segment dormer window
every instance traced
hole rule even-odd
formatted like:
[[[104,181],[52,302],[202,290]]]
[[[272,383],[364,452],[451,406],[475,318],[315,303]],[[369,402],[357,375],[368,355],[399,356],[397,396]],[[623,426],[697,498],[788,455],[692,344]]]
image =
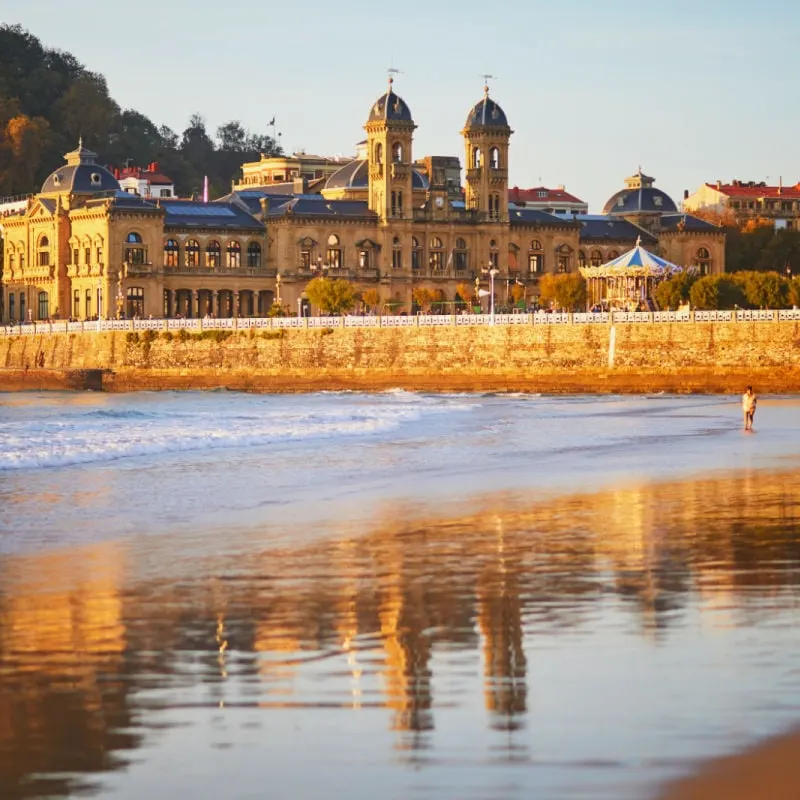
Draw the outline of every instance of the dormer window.
[[[53,176],[53,181],[54,185],[59,186],[61,183],[62,178],[61,174],[57,174]]]
[[[654,196],[653,200],[654,206],[659,207],[661,207],[663,203],[663,198],[660,196]]]
[[[90,178],[91,184],[94,185],[100,185],[101,183],[101,175],[98,173],[91,173]]]

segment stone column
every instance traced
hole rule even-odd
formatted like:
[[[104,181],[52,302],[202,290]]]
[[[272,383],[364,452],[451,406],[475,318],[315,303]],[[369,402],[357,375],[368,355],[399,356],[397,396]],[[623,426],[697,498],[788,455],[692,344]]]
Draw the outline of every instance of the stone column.
[[[240,295],[239,290],[234,290],[232,294],[233,296],[233,301],[232,316],[236,317],[240,316],[240,308],[239,304],[240,302]]]
[[[164,312],[166,317],[175,317],[175,312],[173,294],[173,290],[165,290],[165,306]]]
[[[219,316],[219,311],[218,290],[215,289],[211,291],[211,316],[215,318]]]
[[[191,318],[196,318],[198,315],[198,293],[196,289],[191,289],[191,295],[189,312],[187,316]]]

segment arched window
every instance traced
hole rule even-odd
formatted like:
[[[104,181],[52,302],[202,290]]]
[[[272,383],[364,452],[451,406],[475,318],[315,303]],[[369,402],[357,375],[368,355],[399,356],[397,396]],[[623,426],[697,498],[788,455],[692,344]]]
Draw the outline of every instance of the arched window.
[[[374,150],[375,160],[376,164],[381,165],[383,161],[383,148],[382,143],[378,142],[375,146]]]
[[[453,254],[453,261],[454,269],[458,272],[467,269],[467,244],[465,240],[459,237],[455,242],[455,248]]]
[[[710,251],[705,247],[701,247],[697,250],[696,257],[697,265],[702,275],[706,275],[710,273],[712,261]]]
[[[126,318],[141,317],[144,315],[144,289],[140,287],[130,287],[127,291]]]
[[[392,269],[402,269],[402,256],[401,241],[398,236],[394,236],[392,243],[393,247],[392,258]]]
[[[545,268],[543,248],[540,240],[535,239],[530,242],[530,246],[528,256],[528,269],[529,273],[543,273]]]
[[[607,256],[607,260],[610,261],[618,257],[619,255],[618,251],[617,251],[613,249],[608,252]]]
[[[590,262],[591,266],[600,266],[603,262],[602,252],[599,250],[593,250],[590,254]]]
[[[585,251],[579,249],[578,255],[578,259],[579,267],[585,267],[587,264]]]
[[[233,240],[228,243],[226,250],[226,268],[237,269],[241,266],[241,246],[238,241]]]
[[[434,272],[441,272],[444,266],[444,261],[443,244],[441,238],[434,236],[430,238],[429,247],[429,267]]]
[[[248,245],[247,257],[248,263],[248,267],[260,267],[261,265],[262,250],[260,244],[256,242],[250,242]]]
[[[411,264],[412,270],[419,270],[421,267],[421,256],[422,250],[419,241],[416,237],[412,237],[412,248],[411,257],[412,259]]]
[[[498,147],[492,147],[490,150],[490,165],[492,169],[500,169],[500,155]]]
[[[39,241],[37,251],[37,264],[40,266],[48,266],[50,262],[49,240],[47,236],[43,235]]]
[[[129,232],[125,239],[124,260],[130,264],[138,265],[142,265],[146,262],[145,251],[141,235],[136,232]],[[89,248],[85,248],[90,257]]]
[[[472,168],[475,169],[480,168],[482,159],[481,148],[475,147],[472,152]]]
[[[185,257],[185,266],[190,267],[198,267],[200,263],[200,250],[199,241],[190,238],[186,243],[184,251]]]
[[[395,163],[401,163],[403,160],[403,147],[401,142],[395,142],[392,146],[392,161]]]
[[[49,294],[45,291],[40,291],[38,294],[38,319],[45,320],[49,318]]]
[[[177,240],[173,239],[166,239],[164,246],[164,266],[171,268],[176,268],[179,264],[179,246]]]
[[[326,261],[330,269],[331,268],[341,268],[343,263],[342,252],[340,245],[340,240],[338,236],[334,234],[328,236],[327,245]]]
[[[221,260],[221,246],[219,241],[215,240],[211,240],[206,244],[205,266],[212,269],[219,268]]]

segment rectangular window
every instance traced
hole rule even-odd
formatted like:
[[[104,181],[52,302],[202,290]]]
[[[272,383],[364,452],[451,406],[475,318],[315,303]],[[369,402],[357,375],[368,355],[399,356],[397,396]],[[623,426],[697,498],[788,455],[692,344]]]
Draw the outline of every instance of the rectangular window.
[[[529,272],[534,273],[538,273],[543,271],[543,256],[540,254],[531,253],[528,257]]]
[[[559,256],[558,261],[557,268],[559,273],[565,273],[569,271],[569,256]]]
[[[300,250],[300,267],[307,270],[311,268],[311,250]]]
[[[73,293],[73,310],[72,315],[74,319],[78,319],[80,316],[80,291],[76,289]]]
[[[443,253],[440,251],[432,251],[429,257],[429,261],[431,270],[437,272],[442,270],[443,264]]]
[[[15,321],[15,296],[13,293],[8,295],[9,309],[9,321]]]
[[[72,262],[74,266],[79,264],[79,251],[76,247],[76,249],[73,249],[73,258]]]
[[[370,255],[368,250],[359,250],[359,268],[368,268],[370,265]]]
[[[91,315],[91,306],[92,294],[91,289],[85,289],[85,314],[88,319]]]
[[[91,248],[87,247],[84,254],[85,256],[85,264],[88,265],[91,263]]]
[[[15,265],[15,255],[13,254],[9,254],[9,257],[8,262],[9,268],[13,270]]]
[[[498,268],[498,252],[491,252],[489,258],[490,267],[494,269]]]
[[[411,266],[412,270],[420,270],[421,254],[421,250],[417,249],[413,249],[411,255]]]
[[[328,249],[327,254],[327,262],[330,268],[341,268],[342,264],[342,251],[339,249]]]
[[[101,247],[97,247],[97,263],[100,265],[104,264],[103,263],[103,251]]]
[[[392,265],[393,269],[402,269],[402,250],[398,249],[394,249],[392,255]]]
[[[26,312],[25,295],[22,291],[19,295],[19,307],[20,321],[24,321]]]
[[[467,253],[464,251],[454,251],[454,267],[456,271],[462,271],[467,269]]]
[[[49,266],[49,256],[50,254],[48,250],[39,251],[38,258],[38,266]]]
[[[103,312],[103,292],[102,288],[97,288],[96,293],[96,301],[97,315],[98,319],[102,316]]]

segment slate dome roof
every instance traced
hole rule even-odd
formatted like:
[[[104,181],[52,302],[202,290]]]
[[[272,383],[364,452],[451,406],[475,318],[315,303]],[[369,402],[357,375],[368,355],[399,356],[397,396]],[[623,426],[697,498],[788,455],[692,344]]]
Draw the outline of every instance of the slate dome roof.
[[[330,176],[325,184],[324,189],[356,189],[368,187],[368,161],[364,159],[357,159],[342,167]],[[428,189],[428,180],[415,169],[412,168],[412,189]]]
[[[641,213],[677,213],[677,207],[673,200],[663,191],[654,187],[654,178],[646,175],[639,169],[635,174],[625,179],[626,188],[615,193],[606,203],[603,208],[603,214],[618,215]]]
[[[392,87],[392,81],[390,78],[388,91],[377,99],[371,107],[368,122],[385,120],[390,121],[413,122],[412,116],[409,108],[403,99],[393,92]]]
[[[86,148],[79,142],[78,148],[64,155],[66,164],[52,172],[45,181],[41,190],[42,194],[52,193],[91,194],[120,191],[120,185],[112,173],[105,168],[95,162],[97,155]]]
[[[470,110],[464,127],[468,129],[491,128],[509,128],[508,121],[505,113],[498,103],[497,103],[489,97],[488,86],[485,90],[484,97]]]
[[[654,187],[643,187],[639,189],[623,189],[614,194],[606,203],[603,208],[602,214],[628,214],[641,212],[664,213],[677,213],[677,207],[673,200],[663,191]]]

